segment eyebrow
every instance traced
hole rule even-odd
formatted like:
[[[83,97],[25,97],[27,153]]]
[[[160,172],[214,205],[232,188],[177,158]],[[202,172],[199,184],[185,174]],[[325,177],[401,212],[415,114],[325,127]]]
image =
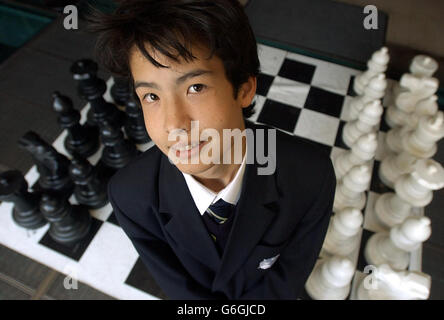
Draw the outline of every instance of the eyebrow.
[[[205,74],[211,74],[214,72],[213,71],[201,69],[197,69],[189,72],[181,76],[176,79],[176,86],[177,86],[184,82],[188,79],[199,76]],[[153,82],[136,81],[135,84],[134,89],[136,89],[139,87],[148,87],[160,90],[160,87],[154,82]]]

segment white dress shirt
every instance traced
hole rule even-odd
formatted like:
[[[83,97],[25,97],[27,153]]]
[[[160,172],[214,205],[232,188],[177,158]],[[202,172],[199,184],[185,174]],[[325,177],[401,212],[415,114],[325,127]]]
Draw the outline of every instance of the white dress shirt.
[[[217,193],[214,192],[203,185],[195,179],[192,175],[182,172],[190,192],[195,203],[201,215],[203,215],[208,207],[222,198],[225,201],[234,205],[236,205],[240,196],[241,189],[245,168],[248,147],[246,147],[246,151],[241,165],[232,181],[223,189]],[[248,146],[248,142],[246,145]]]

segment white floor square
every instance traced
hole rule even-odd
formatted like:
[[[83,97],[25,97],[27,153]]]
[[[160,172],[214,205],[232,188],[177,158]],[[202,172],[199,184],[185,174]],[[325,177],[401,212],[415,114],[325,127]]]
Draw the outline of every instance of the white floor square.
[[[309,85],[288,79],[280,77],[276,77],[273,82],[266,97],[282,103],[296,107],[302,108],[303,107],[308,95],[310,87]]]
[[[339,119],[307,109],[302,109],[298,122],[294,131],[295,135],[307,138],[311,140],[332,146],[334,144],[337,132],[339,125]]]

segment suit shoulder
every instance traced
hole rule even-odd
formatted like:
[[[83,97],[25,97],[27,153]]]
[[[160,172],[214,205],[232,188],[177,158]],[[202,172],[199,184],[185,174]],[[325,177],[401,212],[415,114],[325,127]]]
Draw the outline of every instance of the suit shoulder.
[[[118,170],[112,177],[109,182],[108,189],[109,193],[115,201],[123,202],[132,201],[135,199],[139,200],[148,198],[147,195],[151,194],[157,190],[158,175],[162,153],[155,145],[136,157],[125,167]]]
[[[296,183],[295,188],[302,187],[308,188],[314,190],[320,188],[326,179],[331,180],[331,184],[336,181],[333,165],[329,155],[322,147],[309,140],[279,131],[276,138],[276,151],[278,174],[281,180],[285,180],[290,183]]]

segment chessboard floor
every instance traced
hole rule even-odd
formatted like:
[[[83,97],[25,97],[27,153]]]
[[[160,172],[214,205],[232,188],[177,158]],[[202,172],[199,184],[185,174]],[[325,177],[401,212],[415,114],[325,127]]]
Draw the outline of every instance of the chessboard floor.
[[[360,71],[263,45],[258,46],[261,67],[256,98],[256,112],[250,119],[254,121],[271,125],[286,132],[310,140],[316,144],[332,158],[349,149],[342,140],[342,129],[347,119],[348,104],[353,95],[352,88],[353,78]],[[87,237],[74,246],[68,247],[53,241],[48,233],[49,224],[31,232],[18,226],[11,220],[12,203],[1,203],[0,208],[0,243],[40,262],[68,276],[68,282],[73,279],[83,282],[113,297],[120,299],[163,299],[164,295],[141,262],[136,251],[117,222],[109,204],[96,210],[90,210],[93,220],[91,229]],[[348,257],[357,267],[356,277],[360,276],[366,265],[362,253],[365,242],[373,233],[384,230],[375,223],[372,209],[375,200],[382,193],[390,190],[381,183],[376,173],[380,162],[386,153],[383,142],[388,126],[382,121],[378,137],[379,145],[373,165],[373,174],[371,183],[366,192],[367,204],[363,211],[364,217],[361,246]],[[421,248],[411,254],[409,270],[421,270]],[[25,176],[32,190],[39,176],[34,165]],[[60,152],[70,157],[62,144],[67,132],[63,132],[52,144]],[[109,91],[114,81],[111,77],[107,82],[106,100],[112,101]],[[100,158],[101,148],[95,154],[88,158],[92,164],[96,164]],[[81,123],[85,121],[89,105],[81,110],[82,118]],[[138,145],[139,149],[144,151],[153,146],[151,142],[144,145]],[[77,204],[73,195],[70,199],[72,204]]]
[[[109,238],[118,243],[120,247],[130,248],[112,214],[98,209],[93,215],[95,221],[92,238],[93,246],[79,246],[69,251],[59,248],[46,237],[46,226],[37,232],[22,232],[20,237],[0,238],[0,259],[0,300],[14,296],[11,290],[21,287],[15,296],[63,299],[78,298],[92,299],[119,298],[157,298],[162,296],[131,249],[125,250],[131,262],[118,264],[117,272],[106,273],[108,266],[94,253],[110,250]],[[350,81],[359,71],[272,48],[267,48],[261,52],[262,73],[259,80],[256,113],[251,120],[268,123],[288,132],[307,138],[315,142],[333,157],[346,149],[339,138],[345,119],[345,106],[350,97]],[[68,70],[70,63],[80,56],[66,47],[56,48],[57,54],[46,57],[43,52],[45,39],[41,43],[37,41],[16,56],[26,65],[14,66],[12,62],[1,68],[4,77],[14,70],[21,70],[22,74],[14,74],[6,85],[0,74],[0,95],[6,105],[16,106],[14,115],[9,111],[11,125],[7,128],[20,136],[31,128],[51,141],[59,135],[60,131],[53,117],[38,117],[21,114],[21,105],[33,105],[42,109],[42,114],[52,114],[43,108],[50,109],[48,97],[52,91],[60,87],[73,98],[77,107],[81,107],[81,102],[76,96],[75,85]],[[437,290],[436,296],[442,295],[439,285],[444,279],[441,266],[443,254],[429,246],[429,259],[423,258],[423,267],[428,266],[432,268],[432,291]],[[83,273],[82,263],[96,266],[86,272],[90,274],[80,281],[79,290],[67,290],[62,287],[65,274]],[[24,68],[32,68],[34,75],[42,75],[43,79],[25,95],[21,94],[20,86]],[[25,174],[31,166],[28,155],[11,151],[7,156],[11,157],[9,168],[15,163]],[[99,280],[107,281],[110,275],[122,280],[117,294],[110,288],[92,285]],[[372,202],[377,194],[383,191],[383,187],[374,178],[368,194],[368,203]],[[432,220],[433,237],[442,244],[442,220]],[[435,195],[435,211],[439,213],[443,192]],[[30,250],[30,243],[40,248],[40,252]],[[58,68],[45,68],[49,61],[54,63]],[[2,219],[2,226],[18,230],[16,226],[4,224]],[[369,235],[365,229],[362,236],[366,240]],[[381,156],[380,152],[374,163],[376,167]],[[444,155],[441,151],[439,161],[443,163]],[[53,119],[54,123],[48,124],[48,118]],[[31,169],[30,176],[36,177],[35,173]],[[6,215],[1,214],[0,218],[7,220]],[[324,108],[327,101],[330,108]],[[43,296],[38,292],[46,292]]]

